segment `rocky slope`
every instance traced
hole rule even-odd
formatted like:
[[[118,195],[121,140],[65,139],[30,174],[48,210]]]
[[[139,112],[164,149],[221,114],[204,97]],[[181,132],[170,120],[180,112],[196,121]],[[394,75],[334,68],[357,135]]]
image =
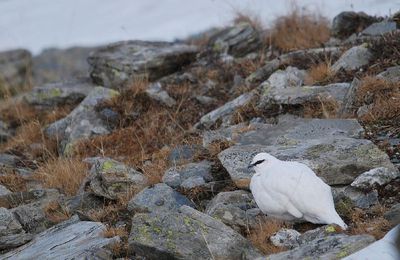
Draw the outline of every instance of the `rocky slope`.
[[[265,41],[266,32],[250,20],[242,21],[218,31],[194,44],[189,40],[177,43],[128,41],[93,49],[85,66],[79,58],[76,65],[68,63],[68,74],[45,64],[45,57],[34,57],[35,86],[27,91],[21,82],[27,83],[33,60],[29,54],[20,50],[0,54],[1,89],[9,98],[2,100],[0,120],[0,259],[58,258],[62,259],[77,258],[108,259],[125,257],[131,259],[336,259],[348,256],[381,238],[398,223],[400,215],[400,123],[400,36],[398,15],[384,18],[372,17],[362,13],[347,12],[337,15],[331,26],[331,38],[310,43],[313,48],[304,49],[281,47],[277,40]],[[307,223],[286,223],[263,216],[247,188],[253,173],[246,167],[254,154],[262,151],[269,152],[280,159],[298,161],[309,165],[332,189],[337,210],[349,226],[349,230],[343,232],[339,227],[314,225]]]

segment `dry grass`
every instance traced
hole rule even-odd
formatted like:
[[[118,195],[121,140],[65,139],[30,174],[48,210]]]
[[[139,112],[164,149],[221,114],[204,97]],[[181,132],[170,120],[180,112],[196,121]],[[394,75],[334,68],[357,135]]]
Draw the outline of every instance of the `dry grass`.
[[[358,106],[367,105],[371,106],[367,114],[366,114],[361,117],[361,121],[369,123],[394,119],[399,118],[400,114],[400,83],[396,82],[396,83],[387,81],[387,80],[375,77],[367,76],[362,79],[362,80],[356,94],[357,94],[357,100]]]
[[[255,246],[262,252],[267,255],[277,253],[285,250],[285,248],[277,247],[273,245],[270,241],[270,237],[281,229],[285,227],[283,222],[276,219],[269,219],[267,218],[263,220],[260,220],[259,225],[255,229],[251,230],[247,238],[251,241],[251,243]]]
[[[52,201],[46,205],[44,209],[45,214],[47,219],[51,221],[52,223],[56,224],[64,221],[69,219],[71,216],[67,209],[61,205],[60,204],[58,201]]]
[[[0,179],[0,184],[5,186],[8,189],[13,192],[26,191],[26,180],[23,178],[17,173],[12,172],[12,173],[1,174]],[[0,172],[4,173],[3,172],[2,169],[0,167]]]
[[[264,27],[260,17],[257,15],[249,11],[236,11],[234,16],[233,23],[236,24],[242,23],[246,23],[250,24],[253,28],[259,31],[261,31]]]
[[[338,103],[335,99],[327,97],[319,97],[318,99],[318,103],[309,103],[304,105],[303,112],[303,116],[306,118],[323,118],[327,119],[332,118],[336,118],[340,107]]]
[[[294,4],[290,11],[287,15],[277,18],[271,31],[270,36],[273,46],[284,52],[295,50],[318,47],[322,46],[330,37],[329,20],[321,15],[320,14],[316,15],[304,10],[302,10]]]
[[[87,175],[87,165],[79,159],[61,158],[57,158],[48,161],[43,165],[38,168],[35,172],[35,178],[43,182],[44,186],[48,188],[55,188],[59,189],[63,192],[68,195],[75,195],[79,188],[82,182]]]
[[[312,65],[308,70],[308,72],[304,82],[306,86],[307,85],[315,85],[320,84],[324,82],[326,82],[333,78],[335,74],[332,70],[331,67],[331,63],[330,61],[326,61],[321,63]]]
[[[361,209],[355,208],[350,217],[352,223],[349,232],[354,235],[357,234],[368,234],[373,236],[377,239],[381,239],[391,228],[390,222],[383,218],[383,213],[387,211],[385,208],[379,205],[374,206],[367,212]]]
[[[107,238],[111,238],[116,236],[120,237],[121,241],[118,243],[114,243],[111,247],[111,251],[113,252],[113,256],[116,257],[127,257],[129,254],[129,248],[128,239],[129,233],[126,227],[114,227],[108,226],[106,230],[103,232],[103,236]]]

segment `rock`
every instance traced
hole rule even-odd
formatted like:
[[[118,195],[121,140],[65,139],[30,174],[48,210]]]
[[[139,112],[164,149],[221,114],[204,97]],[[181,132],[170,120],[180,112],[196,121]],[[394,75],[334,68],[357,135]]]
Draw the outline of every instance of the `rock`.
[[[76,78],[89,76],[89,65],[87,60],[89,53],[97,49],[96,47],[73,47],[71,48],[63,49],[51,48],[43,50],[40,54],[33,57],[33,80],[36,86],[41,86],[41,85],[53,82],[66,81]]]
[[[390,81],[395,82],[396,82],[400,81],[400,66],[393,66],[388,68],[384,71],[378,74],[377,77],[383,78]]]
[[[167,170],[164,175],[162,181],[168,185],[173,188],[179,188],[190,189],[201,186],[213,180],[213,177],[211,173],[211,163],[207,161],[203,161],[198,163],[191,163],[178,167],[173,167]]]
[[[183,66],[188,64],[195,60],[197,52],[197,48],[193,46],[163,42],[127,41],[112,44],[108,46],[99,49],[91,54],[88,60],[91,67],[90,75],[95,83],[110,88],[117,89],[127,87],[136,78],[148,78],[151,82],[178,70]]]
[[[90,191],[96,195],[102,197],[112,200],[117,199],[119,195],[126,194],[131,191],[140,189],[144,187],[147,182],[147,178],[141,173],[132,168],[129,167],[122,163],[109,158],[99,158],[92,167],[90,171],[90,175],[88,180],[87,180]]]
[[[5,187],[6,186],[0,185],[0,196],[11,194],[12,192]]]
[[[287,229],[286,228],[279,230],[277,233],[270,237],[270,240],[274,246],[281,247],[289,248],[290,249],[295,247],[298,246],[298,240],[301,234],[297,231],[292,229]]]
[[[149,259],[236,259],[254,259],[262,255],[251,245],[249,241],[233,230],[225,225],[209,216],[187,206],[182,206],[178,212],[162,212],[142,214],[136,214],[132,220],[132,229],[129,238],[129,247],[139,255]]]
[[[258,208],[253,198],[252,194],[246,191],[240,190],[225,192],[221,192],[210,201],[206,208],[205,213],[229,226],[239,233],[250,230],[249,228],[253,227],[257,224],[256,217],[263,214]]]
[[[119,241],[119,237],[105,238],[103,234],[106,228],[103,224],[98,222],[78,221],[76,217],[74,219],[61,223],[37,235],[32,241],[25,245],[5,254],[0,255],[0,259],[107,259],[111,258],[111,253],[105,248]],[[101,255],[106,255],[106,258],[100,258]]]
[[[246,168],[254,155],[260,152],[267,152],[282,160],[292,160],[305,163],[315,171],[317,175],[330,185],[343,184],[350,184],[359,175],[368,170],[379,167],[386,167],[390,169],[395,169],[394,165],[390,162],[389,157],[371,142],[363,139],[356,139],[363,130],[356,120],[328,119],[297,119],[281,117],[280,122],[275,125],[267,124],[258,126],[258,128],[239,134],[235,141],[236,145],[221,152],[218,157],[236,185],[241,188],[247,188],[253,172]]]
[[[213,51],[224,53],[231,55],[235,57],[242,57],[251,52],[258,50],[261,46],[261,42],[260,33],[252,26],[248,23],[240,23],[232,27],[229,27],[211,36],[208,44]]]
[[[72,214],[74,214],[78,212],[88,212],[92,210],[96,210],[104,206],[104,199],[93,194],[85,193],[84,193],[71,197],[67,199],[66,200],[64,204],[68,211]]]
[[[14,95],[23,92],[31,87],[31,78],[32,58],[30,53],[26,50],[20,49],[15,50],[0,52],[0,98],[10,95]]]
[[[333,72],[337,72],[340,70],[357,70],[366,65],[372,60],[372,56],[373,56],[371,52],[368,48],[363,45],[359,45],[361,46],[355,46],[346,51],[332,66],[331,68]]]
[[[361,35],[366,36],[380,36],[382,35],[396,30],[396,22],[388,21],[381,21],[383,22],[374,23],[369,26],[361,32]]]
[[[24,204],[28,204],[34,202],[40,205],[45,205],[52,201],[58,200],[60,196],[59,190],[54,189],[38,189],[34,190],[19,192],[14,192],[4,195],[0,195],[0,207],[9,208],[14,208]]]
[[[21,162],[22,159],[19,157],[18,156],[4,153],[0,153],[0,167],[7,167],[16,168],[18,163]]]
[[[0,250],[11,249],[17,247],[26,243],[32,239],[32,235],[25,233],[25,232],[20,224],[13,215],[10,211],[4,208],[0,208]],[[5,259],[0,256],[0,258]]]
[[[277,70],[278,70],[282,63],[279,59],[273,59],[273,60],[266,62],[266,64],[258,69],[247,77],[246,80],[247,83],[252,84],[260,83],[267,79]]]
[[[398,225],[391,230],[381,239],[373,243],[359,251],[342,259],[344,260],[348,260],[369,259],[400,259],[400,253],[398,247],[398,240],[400,229],[400,225]]]
[[[119,93],[113,90],[100,87],[95,87],[87,96],[68,116],[53,123],[47,127],[46,132],[47,135],[60,141],[60,150],[63,155],[70,155],[73,151],[73,145],[80,139],[85,138],[89,138],[95,135],[102,135],[110,133],[109,127],[100,117],[98,113],[95,109],[95,106],[118,95]]]
[[[250,103],[254,96],[254,92],[250,92],[241,95],[233,100],[228,102],[222,106],[212,111],[205,115],[201,118],[199,123],[197,123],[196,127],[199,128],[209,128],[216,124],[217,122],[221,121],[226,124],[229,124],[229,120],[230,121],[232,116],[236,109]]]
[[[0,143],[5,142],[11,137],[11,134],[6,123],[0,120]]]
[[[147,213],[156,212],[162,211],[169,212],[177,211],[181,206],[186,205],[190,207],[195,207],[195,205],[184,196],[181,194],[175,191],[167,185],[162,183],[160,183],[153,186],[146,188],[133,197],[129,202],[128,207],[128,211],[139,212],[143,212]]]
[[[368,235],[358,235],[350,236],[343,234],[336,234],[323,238],[319,238],[304,244],[289,251],[284,252],[276,254],[269,255],[268,259],[272,260],[287,259],[306,259],[304,258],[313,259],[339,259],[351,254],[365,247],[371,243],[375,240],[372,236]]]
[[[358,104],[357,91],[361,84],[360,80],[356,78],[354,78],[343,100],[342,105],[339,111],[338,115],[345,118],[346,117],[353,116],[357,110],[358,108]]]
[[[244,129],[248,129],[246,125],[243,123],[240,124],[227,127],[222,127],[216,130],[212,130],[203,132],[203,147],[207,147],[214,142],[221,141],[227,141],[229,142],[234,140],[235,134],[240,132],[240,131]]]
[[[159,82],[155,82],[157,83],[150,84],[146,91],[147,95],[151,98],[156,100],[169,107],[175,106],[176,102],[171,96],[170,98],[169,94],[164,90],[163,90],[161,85]]]
[[[377,21],[377,18],[368,15],[363,12],[358,12],[358,13],[351,11],[343,12],[334,17],[332,24],[331,31],[333,36],[341,39],[345,39],[349,36],[362,30],[373,23]]]
[[[54,83],[50,83],[39,87],[35,87],[28,93],[24,97],[27,103],[34,106],[45,107],[54,107],[66,105],[73,105],[77,104],[81,101],[94,89],[95,85],[92,84],[85,79],[76,79],[68,81]]]
[[[356,178],[351,184],[351,186],[358,188],[364,189],[368,189],[376,185],[382,186],[399,177],[400,177],[399,171],[396,169],[390,169],[383,167],[377,167],[379,168],[375,168],[363,173]]]
[[[353,206],[364,209],[367,209],[379,202],[378,197],[378,192],[375,190],[364,192],[349,186],[343,188],[332,188],[333,195],[335,203],[339,213],[346,215],[349,209],[353,207]]]
[[[298,87],[302,86],[304,80],[306,75],[306,73],[304,70],[300,70],[295,67],[288,66],[285,70],[279,70],[273,73],[263,85],[267,85],[272,88],[281,90],[285,88],[294,87]]]
[[[46,219],[45,213],[44,212],[40,207],[36,207],[32,205],[22,205],[18,207],[13,209],[12,210],[13,214],[22,226],[25,231],[31,233],[37,233],[41,232],[45,230],[49,224]]]
[[[400,203],[398,203],[394,205],[384,214],[384,218],[388,220],[392,225],[396,225],[400,223]]]
[[[168,161],[173,165],[177,164],[183,161],[192,161],[197,155],[201,155],[205,153],[206,152],[204,148],[202,146],[192,144],[194,145],[182,145],[178,146],[173,149],[172,150],[168,156]]]

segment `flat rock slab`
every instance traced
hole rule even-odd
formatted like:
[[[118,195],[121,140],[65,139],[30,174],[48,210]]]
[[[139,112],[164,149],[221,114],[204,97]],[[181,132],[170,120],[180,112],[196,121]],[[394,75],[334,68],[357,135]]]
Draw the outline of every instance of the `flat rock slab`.
[[[106,251],[103,247],[110,245],[119,241],[118,237],[110,238],[104,238],[103,233],[107,228],[101,223],[95,222],[78,221],[74,220],[64,222],[45,231],[39,234],[29,243],[15,250],[0,256],[1,259],[98,259],[98,253]],[[109,253],[107,257],[112,257]]]
[[[81,101],[93,90],[96,85],[94,85],[86,79],[77,79],[61,82],[51,83],[36,87],[35,87],[28,93],[24,95],[24,99],[28,104],[41,107],[54,107],[64,105],[73,105],[77,104]]]
[[[129,247],[139,255],[143,256],[147,259],[252,259],[263,256],[250,244],[250,242],[235,231],[209,216],[187,206],[182,206],[179,212],[159,212],[155,214],[137,214],[133,217],[132,224],[132,230],[129,239]]]
[[[325,119],[292,119],[292,121],[282,121],[276,125],[265,124],[258,127],[258,129],[239,134],[235,140],[236,144],[217,155],[237,186],[246,189],[254,172],[246,168],[256,153],[267,152],[280,159],[298,161],[306,164],[310,167],[329,185],[342,184],[350,184],[358,176],[364,172],[377,167],[384,167],[396,172],[395,166],[390,162],[389,157],[370,141],[356,138],[362,131],[360,126],[355,120]]]
[[[57,137],[60,142],[60,150],[63,155],[68,155],[72,153],[75,142],[83,138],[89,138],[96,135],[101,135],[108,134],[110,131],[108,124],[101,117],[95,108],[100,103],[111,99],[119,94],[117,91],[101,87],[95,87],[86,97],[68,116],[53,123],[47,127],[46,132],[47,135],[53,138]]]
[[[32,235],[25,232],[23,228],[11,211],[4,208],[0,208],[0,250],[4,250],[11,249],[17,247],[26,243],[32,239]],[[5,259],[3,258],[0,256],[1,259]]]
[[[117,89],[127,87],[136,78],[148,78],[151,82],[178,70],[183,66],[188,64],[195,60],[197,52],[197,47],[183,44],[177,44],[166,42],[127,41],[114,43],[106,47],[101,48],[94,52],[89,56],[88,61],[91,67],[91,76],[94,82],[103,86]]]
[[[356,46],[351,48],[344,53],[332,66],[332,71],[337,72],[340,70],[350,71],[351,70],[356,70],[368,64],[371,60],[373,55],[369,49],[363,45],[359,45],[361,46]]]

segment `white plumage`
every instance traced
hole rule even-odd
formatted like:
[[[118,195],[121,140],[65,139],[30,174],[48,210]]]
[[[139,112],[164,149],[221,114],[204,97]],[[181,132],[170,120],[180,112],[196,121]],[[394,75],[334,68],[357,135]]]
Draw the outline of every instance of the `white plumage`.
[[[252,193],[257,204],[264,214],[286,220],[302,219],[317,224],[336,224],[346,230],[347,226],[335,210],[333,199],[330,186],[325,183],[306,165],[298,162],[282,161],[266,153],[259,153],[254,158],[250,166],[255,168],[255,173],[251,180],[250,187]]]

